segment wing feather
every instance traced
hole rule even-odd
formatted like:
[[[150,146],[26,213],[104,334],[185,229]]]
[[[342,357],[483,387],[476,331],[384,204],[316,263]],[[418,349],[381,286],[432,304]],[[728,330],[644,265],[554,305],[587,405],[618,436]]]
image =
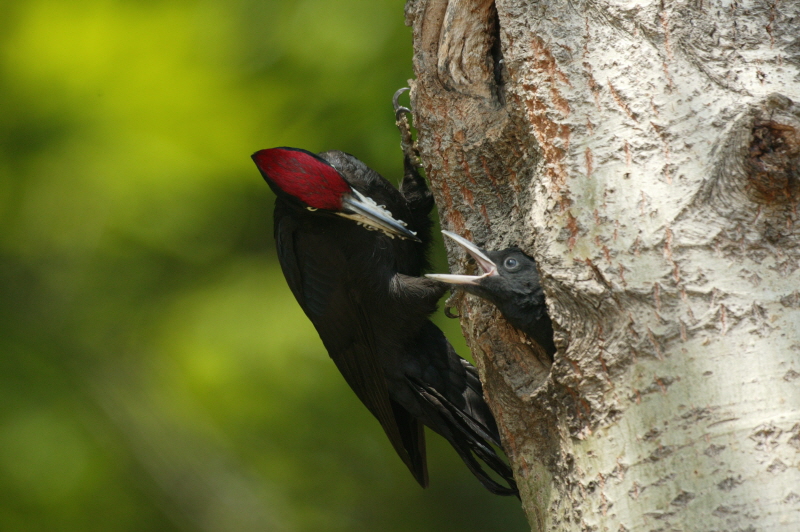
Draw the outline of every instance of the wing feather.
[[[282,216],[282,210],[276,205],[275,235],[280,263],[287,282],[296,299],[317,330],[329,354],[348,384],[371,413],[376,417],[396,451],[418,482],[425,488],[428,483],[423,425],[400,406],[390,400],[385,374],[382,369],[370,317],[355,298],[356,290],[348,290],[349,279],[341,277],[348,271],[347,258],[335,241],[325,235],[303,230],[291,216]]]

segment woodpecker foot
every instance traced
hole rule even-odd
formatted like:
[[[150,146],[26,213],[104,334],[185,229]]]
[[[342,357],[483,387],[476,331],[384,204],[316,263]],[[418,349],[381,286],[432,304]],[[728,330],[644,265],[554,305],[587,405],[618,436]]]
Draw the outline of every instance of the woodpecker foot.
[[[423,167],[419,161],[419,155],[413,140],[411,133],[411,128],[408,119],[412,112],[410,108],[399,105],[399,97],[405,92],[409,91],[410,87],[404,87],[395,92],[392,101],[395,114],[396,124],[401,134],[401,146],[406,160],[414,166],[418,168]]]
[[[444,305],[444,312],[447,317],[453,319],[462,317],[459,312],[453,313],[451,309],[456,309],[458,304],[460,303],[463,298],[464,293],[462,291],[458,291],[453,293],[446,301]]]

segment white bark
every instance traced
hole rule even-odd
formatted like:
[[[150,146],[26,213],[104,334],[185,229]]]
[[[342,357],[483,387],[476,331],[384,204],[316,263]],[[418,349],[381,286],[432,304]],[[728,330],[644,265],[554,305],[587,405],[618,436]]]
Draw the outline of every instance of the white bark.
[[[445,227],[495,249],[518,243],[539,261],[559,349],[551,366],[524,337],[506,325],[490,304],[468,297],[460,302],[463,327],[485,378],[523,494],[523,504],[534,530],[743,530],[800,531],[800,227],[797,222],[800,170],[800,105],[800,52],[800,3],[796,0],[589,1],[457,0],[415,0],[405,8],[414,32],[416,80],[412,95],[422,154]],[[460,271],[468,262],[457,251],[451,266]]]

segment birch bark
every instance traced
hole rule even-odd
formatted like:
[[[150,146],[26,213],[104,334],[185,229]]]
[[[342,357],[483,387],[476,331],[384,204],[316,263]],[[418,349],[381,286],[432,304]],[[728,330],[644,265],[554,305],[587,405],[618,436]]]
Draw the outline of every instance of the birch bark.
[[[800,47],[800,3],[795,0],[583,0],[410,0],[406,6],[407,23],[413,27],[415,72],[412,97],[421,153],[444,227],[495,250],[517,243],[539,262],[559,349],[552,365],[529,340],[509,326],[489,303],[467,296],[458,302],[463,328],[484,377],[523,496],[523,505],[533,530],[743,530],[800,531],[800,226],[797,222],[800,170]],[[453,272],[472,269],[462,252],[450,248]]]

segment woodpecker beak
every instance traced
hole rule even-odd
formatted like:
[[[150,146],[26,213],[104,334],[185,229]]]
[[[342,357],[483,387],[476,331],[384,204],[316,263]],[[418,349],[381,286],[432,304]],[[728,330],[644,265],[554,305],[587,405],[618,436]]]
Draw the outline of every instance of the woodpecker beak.
[[[348,212],[337,212],[338,215],[355,221],[366,228],[372,230],[379,230],[391,238],[396,236],[417,242],[421,242],[416,233],[408,229],[402,220],[396,220],[388,210],[370,198],[353,189],[351,194],[343,196],[342,205]]]
[[[449,284],[464,285],[478,285],[481,280],[485,278],[498,275],[497,266],[480,248],[468,240],[454,233],[444,230],[443,234],[453,240],[462,247],[475,259],[479,266],[484,272],[482,275],[475,276],[448,274],[426,274],[425,276],[432,279]]]

